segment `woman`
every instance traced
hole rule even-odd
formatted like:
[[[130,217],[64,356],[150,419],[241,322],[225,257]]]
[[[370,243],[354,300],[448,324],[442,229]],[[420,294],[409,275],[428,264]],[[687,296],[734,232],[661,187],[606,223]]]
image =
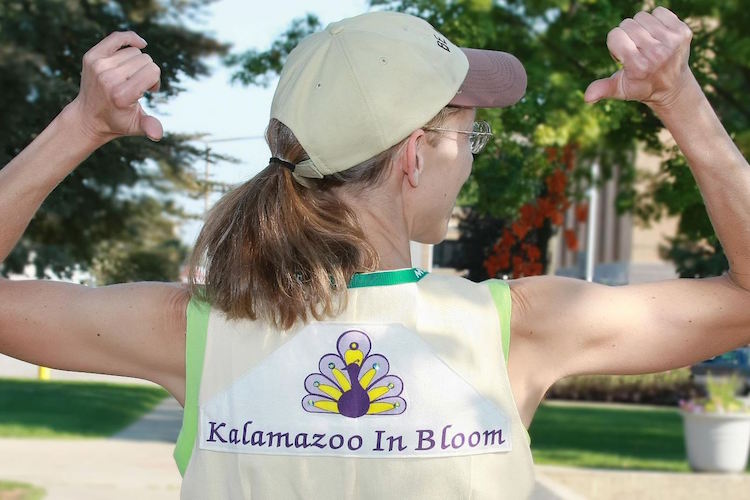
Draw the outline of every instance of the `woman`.
[[[182,498],[380,497],[388,493],[406,498],[523,498],[533,490],[533,469],[526,430],[547,388],[562,377],[584,373],[623,374],[657,372],[687,365],[748,343],[750,332],[750,168],[717,119],[687,65],[691,32],[673,13],[659,7],[651,13],[641,12],[610,32],[607,47],[624,69],[586,89],[587,102],[611,98],[643,101],[664,121],[689,161],[732,268],[728,275],[702,280],[677,280],[617,288],[551,276],[474,284],[462,279],[434,276],[410,267],[409,239],[433,244],[442,240],[458,192],[490,132],[486,126],[474,124],[476,107],[503,107],[520,99],[526,75],[516,58],[500,52],[461,50],[422,20],[400,13],[372,13],[338,22],[304,40],[287,59],[274,99],[267,137],[273,155],[266,170],[223,198],[210,214],[196,245],[191,266],[205,265],[205,287],[158,283],[135,283],[96,288],[44,281],[0,282],[0,352],[43,366],[139,377],[163,385],[186,409],[175,457],[183,477]],[[115,137],[141,134],[157,141],[163,133],[159,121],[144,114],[136,100],[147,90],[158,90],[159,70],[142,51],[146,43],[133,33],[113,33],[84,56],[80,95],[17,157],[0,172],[0,256],[5,258],[48,193],[91,152]]]

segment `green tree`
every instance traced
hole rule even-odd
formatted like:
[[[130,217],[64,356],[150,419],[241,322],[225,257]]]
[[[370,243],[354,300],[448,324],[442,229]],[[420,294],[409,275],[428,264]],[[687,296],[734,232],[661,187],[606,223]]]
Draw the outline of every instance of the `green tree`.
[[[747,99],[747,92],[750,87],[750,40],[747,36],[747,28],[750,18],[747,1],[714,2],[705,0],[671,0],[668,6],[688,20],[694,32],[691,66],[717,114],[745,157],[750,157],[750,104]],[[675,148],[665,144],[661,149],[666,158],[662,163],[659,173],[651,179],[651,190],[639,206],[639,215],[646,220],[657,220],[665,214],[679,217],[677,234],[661,248],[663,256],[674,261],[681,276],[686,277],[711,276],[718,275],[728,269],[728,261],[712,227],[700,192],[684,159]]]
[[[180,277],[180,266],[187,256],[188,249],[180,240],[173,220],[163,216],[163,209],[174,210],[173,203],[169,200],[163,201],[148,196],[126,201],[129,210],[128,223],[121,238],[102,240],[97,245],[91,268],[99,283],[108,284],[139,280],[152,281],[178,281]]]
[[[189,144],[192,135],[168,134],[157,144],[143,138],[126,138],[111,142],[97,151],[57,187],[43,204],[19,243],[0,269],[3,274],[18,272],[29,262],[35,265],[37,277],[42,277],[48,271],[68,277],[75,267],[88,270],[94,260],[102,282],[148,279],[174,279],[185,249],[174,236],[175,223],[187,216],[169,198],[176,192],[199,195],[204,187],[197,179],[193,165],[202,161],[204,151]],[[132,29],[150,42],[146,50],[162,69],[160,94],[146,96],[149,105],[155,106],[182,91],[179,83],[185,78],[196,78],[209,73],[204,57],[214,54],[225,54],[228,47],[201,33],[184,27],[181,20],[199,13],[210,0],[68,1],[32,0],[10,0],[0,3],[0,88],[3,94],[0,104],[0,165],[4,165],[25,147],[77,93],[80,81],[81,60],[84,53],[111,31]],[[116,257],[117,261],[102,267],[105,257]]]
[[[548,180],[561,167],[558,152],[572,148],[575,152],[574,168],[567,170],[566,197],[578,201],[589,184],[590,163],[597,160],[602,168],[601,183],[610,178],[617,167],[619,180],[616,204],[619,212],[633,212],[646,221],[657,219],[664,213],[680,214],[679,232],[664,253],[676,262],[682,276],[719,274],[727,265],[708,219],[700,194],[684,161],[658,139],[664,125],[641,103],[606,101],[593,105],[584,104],[583,92],[591,81],[611,74],[618,68],[606,49],[606,34],[624,18],[633,16],[641,6],[625,0],[509,0],[500,3],[486,0],[370,0],[372,7],[407,12],[424,18],[458,45],[506,51],[518,56],[526,68],[529,82],[526,96],[517,105],[501,110],[480,110],[479,118],[491,122],[496,139],[474,161],[474,169],[458,201],[472,208],[472,220],[478,221],[477,213],[511,224],[520,217],[522,206],[535,206],[547,192]],[[730,132],[737,132],[738,143],[750,146],[747,122],[750,112],[742,91],[748,88],[750,43],[742,33],[750,18],[739,2],[684,1],[663,2],[693,26],[696,34],[690,63]],[[267,84],[270,75],[278,73],[289,51],[306,35],[323,28],[317,18],[310,14],[297,20],[265,51],[253,50],[228,57],[228,63],[239,66],[235,78],[246,84]],[[648,193],[640,198],[635,192],[635,154],[639,143],[655,154],[670,154]],[[536,230],[524,232],[511,251],[527,256],[522,249],[545,250],[554,229],[546,222]],[[494,250],[490,244],[485,250],[485,257]]]

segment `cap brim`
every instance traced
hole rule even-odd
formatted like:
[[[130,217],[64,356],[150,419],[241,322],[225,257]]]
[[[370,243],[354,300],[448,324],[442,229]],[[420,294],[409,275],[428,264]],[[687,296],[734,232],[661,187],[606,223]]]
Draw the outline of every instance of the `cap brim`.
[[[527,80],[525,69],[519,60],[511,54],[499,51],[465,48],[461,48],[469,60],[469,70],[458,92],[448,105],[462,107],[499,108],[513,105],[522,98],[526,90]]]

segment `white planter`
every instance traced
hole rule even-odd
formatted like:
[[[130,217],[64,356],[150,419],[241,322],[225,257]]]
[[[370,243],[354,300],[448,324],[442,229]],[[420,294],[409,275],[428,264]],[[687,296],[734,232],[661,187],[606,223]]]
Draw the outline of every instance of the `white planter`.
[[[694,471],[727,472],[742,472],[746,468],[750,446],[750,414],[704,414],[681,411],[683,417],[685,441],[689,464]]]

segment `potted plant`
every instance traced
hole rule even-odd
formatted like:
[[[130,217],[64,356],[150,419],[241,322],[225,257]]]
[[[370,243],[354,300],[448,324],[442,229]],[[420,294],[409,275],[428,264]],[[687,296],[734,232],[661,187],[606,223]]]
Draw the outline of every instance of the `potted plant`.
[[[685,401],[680,399],[681,413],[683,417],[685,441],[688,459],[691,469],[695,471],[728,472],[742,472],[746,468],[750,446],[750,407],[735,395],[744,382],[735,373],[729,377],[713,378],[709,372],[706,385],[707,397]]]

